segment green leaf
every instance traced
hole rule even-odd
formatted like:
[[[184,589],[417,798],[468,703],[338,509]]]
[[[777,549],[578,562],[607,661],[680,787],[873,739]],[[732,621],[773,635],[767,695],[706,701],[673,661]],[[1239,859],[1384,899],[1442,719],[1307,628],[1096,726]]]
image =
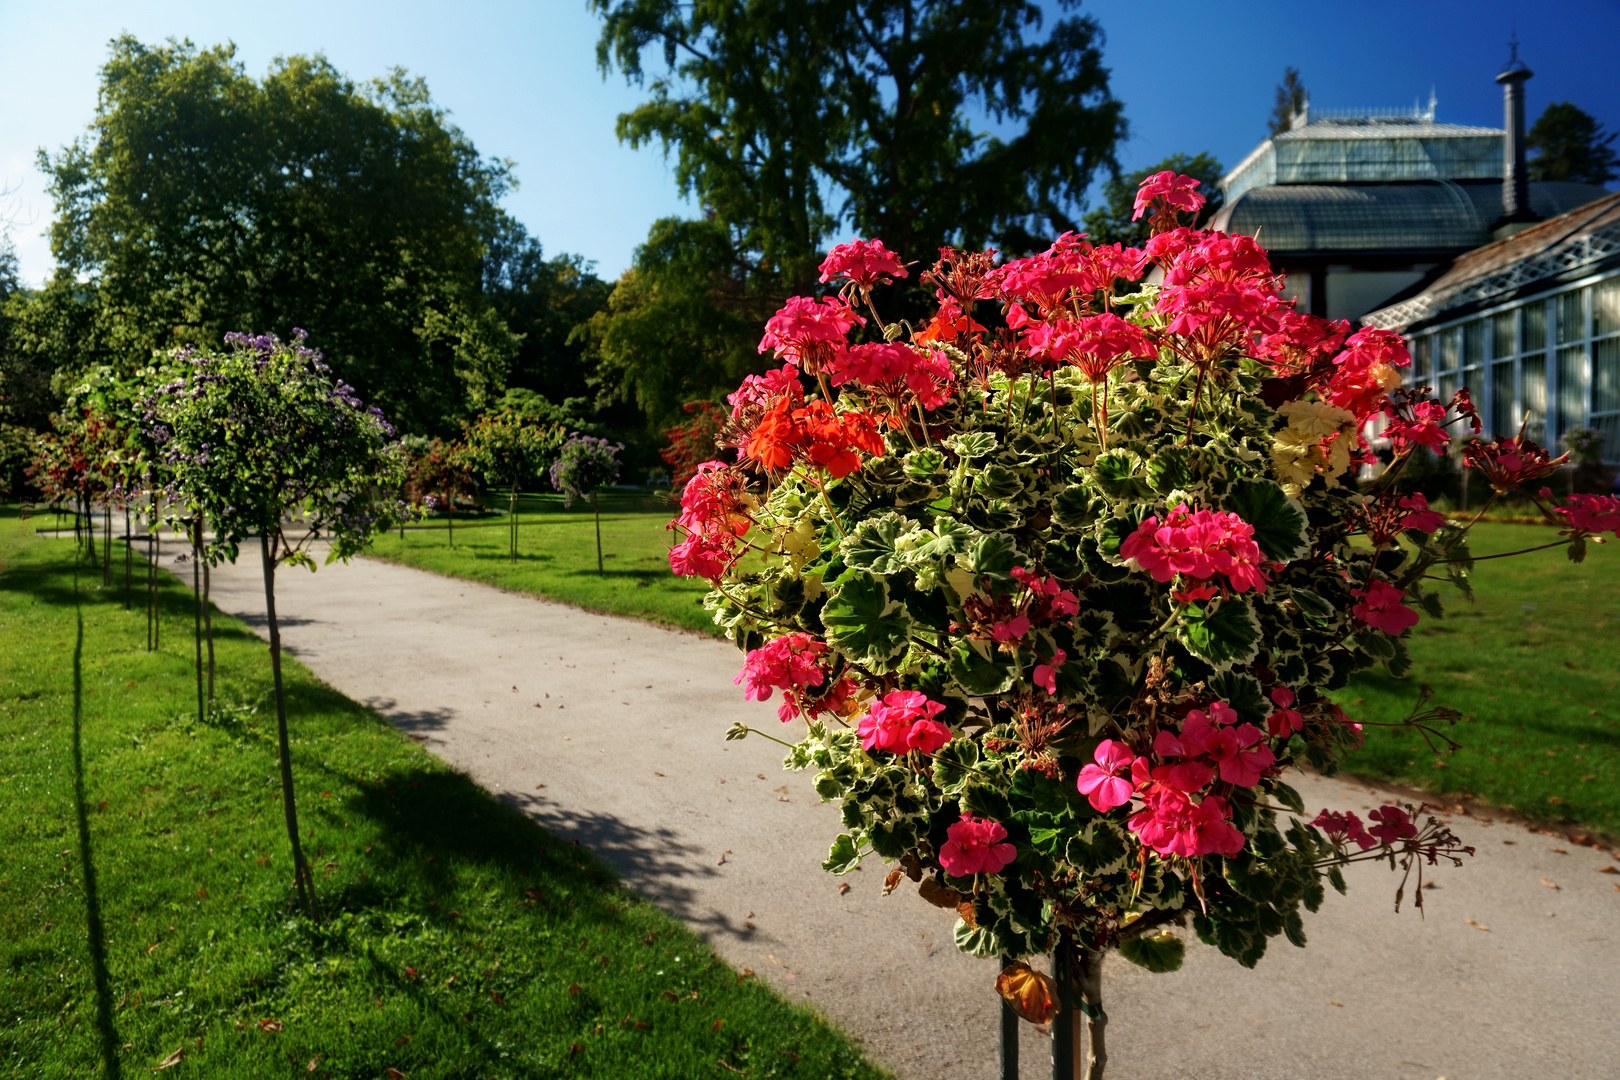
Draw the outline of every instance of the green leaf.
[[[978,744],[970,739],[958,739],[939,750],[934,757],[934,781],[945,795],[957,797],[971,779],[980,760]]]
[[[979,471],[974,478],[974,489],[976,493],[991,499],[1011,500],[1022,492],[1025,486],[1023,480],[1016,471],[999,464],[992,464]]]
[[[1208,680],[1208,687],[1218,700],[1224,700],[1237,712],[1242,720],[1261,725],[1272,711],[1272,703],[1265,698],[1259,681],[1253,676],[1243,672],[1225,671]]]
[[[861,522],[852,534],[842,542],[841,547],[846,564],[850,567],[870,570],[873,574],[888,575],[903,570],[907,562],[907,555],[896,550],[896,541],[902,535],[915,530],[915,523],[893,512],[888,512]]]
[[[1008,535],[991,533],[975,537],[968,545],[964,556],[968,570],[977,575],[992,573],[1006,573],[1019,563],[1019,555],[1014,539]]]
[[[1140,456],[1130,450],[1115,450],[1099,455],[1094,464],[1092,473],[1099,488],[1110,498],[1116,501],[1144,498],[1149,492],[1142,478],[1144,464]]]
[[[1289,562],[1307,553],[1310,548],[1306,530],[1307,522],[1305,513],[1297,501],[1289,498],[1275,482],[1268,479],[1248,478],[1236,482],[1224,501],[1224,509],[1236,513],[1255,529],[1254,540],[1264,554],[1275,561]]]
[[[862,570],[851,568],[842,573],[829,590],[828,600],[820,615],[829,644],[858,664],[867,665],[879,664],[902,653],[908,645],[912,624],[904,605],[891,597],[886,582]]]
[[[1261,627],[1247,599],[1232,597],[1211,608],[1201,605],[1190,605],[1183,611],[1177,633],[1180,640],[1193,654],[1219,670],[1228,670],[1236,664],[1245,664],[1253,660],[1258,651]]]
[[[960,640],[953,646],[949,663],[949,671],[952,678],[968,697],[981,697],[1005,693],[1015,684],[1019,673],[1019,666],[1009,655],[1004,662],[997,658],[1007,654],[994,654],[990,657],[983,656],[968,640]]]
[[[1058,494],[1053,503],[1053,517],[1057,524],[1064,528],[1077,531],[1089,528],[1107,511],[1107,504],[1096,496],[1086,487],[1079,485],[1069,485]]]
[[[1185,490],[1193,483],[1189,451],[1184,447],[1171,445],[1162,450],[1151,459],[1147,466],[1148,482],[1154,491],[1162,495],[1178,490]]]
[[[997,448],[997,438],[992,432],[978,431],[953,436],[946,440],[945,445],[956,452],[963,460],[969,461],[989,455]]]
[[[1289,588],[1289,594],[1304,615],[1309,619],[1319,623],[1333,620],[1336,614],[1332,606],[1315,592],[1297,586]]]
[[[1163,931],[1155,935],[1146,935],[1130,938],[1120,943],[1118,950],[1121,957],[1154,973],[1167,973],[1181,969],[1185,953],[1185,943],[1171,931]]]
[[[1119,825],[1107,820],[1097,820],[1088,825],[1082,833],[1070,839],[1065,852],[1066,859],[1087,874],[1094,876],[1113,872],[1124,867],[1128,859],[1128,850]]]
[[[829,856],[823,863],[823,870],[836,875],[840,875],[850,872],[859,863],[861,858],[857,842],[853,836],[847,833],[838,835],[832,843]]]
[[[959,950],[979,958],[998,958],[1002,951],[1001,941],[992,931],[985,927],[969,928],[965,921],[958,918],[953,934],[954,941]]]

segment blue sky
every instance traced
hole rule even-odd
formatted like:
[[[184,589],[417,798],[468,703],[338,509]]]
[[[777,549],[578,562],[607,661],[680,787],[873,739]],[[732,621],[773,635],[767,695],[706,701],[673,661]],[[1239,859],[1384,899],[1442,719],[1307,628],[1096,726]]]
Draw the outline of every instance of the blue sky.
[[[137,3],[0,0],[0,188],[12,191],[1,203],[28,282],[39,283],[53,266],[43,232],[53,211],[33,158],[38,147],[56,149],[78,136],[92,117],[106,42],[125,30],[146,41],[185,36],[202,46],[233,40],[249,72],[260,75],[277,54],[323,52],[352,78],[369,78],[397,65],[426,78],[435,97],[484,154],[514,159],[522,186],[506,204],[552,252],[579,252],[611,278],[624,269],[654,218],[692,210],[679,199],[671,172],[656,149],[630,150],[613,137],[614,118],[641,99],[617,74],[603,80],[593,60],[598,23],[579,0],[465,0],[455,5],[418,0],[283,0],[275,5],[199,0],[143,0]],[[1437,92],[1441,120],[1500,126],[1502,96],[1492,79],[1506,58],[1509,32],[1518,30],[1522,55],[1537,73],[1527,88],[1532,119],[1551,100],[1573,100],[1613,130],[1620,130],[1620,82],[1611,57],[1620,37],[1620,0],[1471,0],[1224,2],[1093,0],[1081,9],[1097,18],[1107,34],[1105,59],[1133,130],[1120,158],[1128,169],[1177,152],[1210,151],[1230,167],[1262,138],[1275,86],[1286,64],[1300,68],[1315,107],[1399,107]]]

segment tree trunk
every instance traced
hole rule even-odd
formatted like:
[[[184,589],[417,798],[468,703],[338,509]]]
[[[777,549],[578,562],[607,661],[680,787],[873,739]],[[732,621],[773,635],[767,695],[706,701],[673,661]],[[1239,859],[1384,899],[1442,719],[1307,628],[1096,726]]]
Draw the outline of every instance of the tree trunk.
[[[124,597],[126,611],[131,610],[132,598],[132,542],[130,509],[126,500],[124,508],[124,536],[126,548]]]
[[[281,789],[285,823],[292,851],[297,892],[311,918],[318,921],[319,915],[315,899],[313,881],[303,855],[299,837],[281,665],[280,637],[274,599],[275,558],[272,554],[270,537],[261,530],[261,549],[277,726]]]
[[[604,572],[600,526],[600,518],[597,494],[593,491],[590,496],[595,522],[596,545],[598,569],[599,576],[603,576]]]
[[[212,635],[211,614],[210,565],[205,559],[202,566],[203,598],[202,607],[204,626],[204,636],[207,654],[207,701],[210,707],[215,699],[215,649]]]
[[[103,586],[110,588],[111,580],[111,550],[112,524],[110,503],[104,501],[103,507],[104,519],[103,566]]]
[[[452,493],[446,500],[449,547],[454,548],[453,528],[454,520],[454,507],[455,503],[454,496]]]
[[[509,498],[509,561],[514,564],[516,560],[518,531],[515,507],[516,497],[516,483],[514,480]]]
[[[207,716],[204,687],[202,611],[203,604],[200,569],[202,538],[200,519],[194,515],[191,524],[194,603],[194,644],[196,684],[199,723],[205,723]]]
[[[1052,1080],[1103,1080],[1107,1059],[1105,1032],[1107,1018],[1101,1004],[1101,974],[1102,952],[1076,945],[1071,934],[1065,930],[1053,955],[1053,975],[1059,991],[1059,1010],[1053,1021]]]
[[[1078,992],[1078,1012],[1084,1015],[1082,1021],[1085,1033],[1085,1051],[1080,1063],[1081,1070],[1078,1074],[1086,1080],[1103,1080],[1107,1060],[1106,1039],[1107,1014],[1103,1009],[1101,996],[1102,952],[1081,946],[1078,951],[1078,962],[1076,966],[1076,988]]]
[[[151,595],[152,621],[152,647],[154,651],[161,649],[161,623],[158,599],[158,566],[162,556],[160,523],[154,511],[154,520],[152,529],[153,547],[153,556],[149,578]]]

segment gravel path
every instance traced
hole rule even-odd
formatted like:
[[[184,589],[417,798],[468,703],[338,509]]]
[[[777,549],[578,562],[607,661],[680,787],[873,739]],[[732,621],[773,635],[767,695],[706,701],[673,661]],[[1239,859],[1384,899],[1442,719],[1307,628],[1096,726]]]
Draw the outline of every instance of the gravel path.
[[[749,703],[730,685],[741,657],[726,644],[370,560],[278,575],[278,605],[287,649],[335,688],[365,704],[552,831],[592,847],[634,887],[695,928],[736,967],[750,967],[786,995],[808,999],[862,1041],[870,1054],[908,1080],[980,1080],[996,1075],[995,964],[963,956],[950,944],[953,916],[928,906],[906,889],[882,898],[880,865],[847,875],[848,892],[818,868],[838,824],[835,807],[818,805],[807,774],[783,774],[777,746],[760,739],[726,744],[722,733],[736,720],[774,729],[774,703]],[[1193,941],[1183,971],[1158,977],[1114,958],[1105,974],[1113,1078],[1483,1080],[1487,1078],[1592,1078],[1620,1076],[1620,876],[1598,873],[1611,857],[1510,825],[1459,817],[1455,830],[1480,853],[1465,869],[1438,869],[1426,914],[1391,912],[1395,879],[1381,866],[1352,867],[1351,891],[1306,920],[1311,946],[1299,951],[1280,938],[1253,972]],[[216,604],[264,632],[263,597],[256,559],[213,573]],[[1373,792],[1339,782],[1301,778],[1307,806],[1361,809],[1378,803]],[[1046,1041],[1024,1024],[1024,1077],[1048,1076]]]

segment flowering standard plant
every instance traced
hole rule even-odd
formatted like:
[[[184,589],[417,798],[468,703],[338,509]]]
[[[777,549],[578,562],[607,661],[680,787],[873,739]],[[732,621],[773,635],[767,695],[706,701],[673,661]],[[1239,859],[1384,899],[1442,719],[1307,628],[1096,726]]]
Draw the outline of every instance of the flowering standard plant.
[[[1195,181],[1164,172],[1145,181],[1136,201],[1155,229],[1144,249],[1094,246],[1068,233],[1041,254],[1012,261],[947,248],[920,278],[939,303],[926,326],[883,322],[870,291],[910,273],[879,241],[838,245],[821,268],[837,295],[793,299],[767,323],[762,346],[785,365],[743,381],[720,442],[736,459],[704,463],[684,489],[671,568],[710,580],[714,619],[748,655],[737,680],[751,699],[780,698],[780,719],[806,723],[784,765],[815,770],[818,793],[842,806],[842,826],[824,868],[841,875],[872,854],[893,864],[885,892],[909,877],[933,903],[957,910],[956,943],[976,955],[1018,958],[1052,950],[1067,992],[1019,960],[1004,969],[997,987],[1024,1017],[1042,1023],[1073,994],[1088,1035],[1083,1075],[1102,1076],[1099,957],[1108,948],[1157,972],[1179,967],[1183,949],[1175,924],[1250,967],[1278,934],[1304,945],[1303,911],[1316,911],[1348,862],[1381,859],[1407,874],[1472,851],[1416,806],[1310,816],[1284,775],[1304,763],[1329,774],[1362,731],[1327,698],[1357,671],[1381,664],[1397,677],[1411,670],[1405,638],[1419,618],[1441,616],[1436,577],[1469,590],[1467,530],[1381,482],[1358,492],[1349,471],[1371,459],[1360,428],[1382,412],[1398,454],[1389,478],[1416,452],[1449,444],[1448,426],[1476,421],[1464,390],[1448,405],[1399,387],[1410,356],[1398,335],[1302,315],[1278,297],[1280,281],[1252,238],[1181,228],[1176,215],[1200,207]],[[1535,479],[1534,455],[1512,440],[1475,446],[1509,487]],[[1586,505],[1569,508],[1565,542],[1577,544],[1612,521]],[[1427,706],[1426,692],[1407,722],[1435,738],[1456,713]]]

